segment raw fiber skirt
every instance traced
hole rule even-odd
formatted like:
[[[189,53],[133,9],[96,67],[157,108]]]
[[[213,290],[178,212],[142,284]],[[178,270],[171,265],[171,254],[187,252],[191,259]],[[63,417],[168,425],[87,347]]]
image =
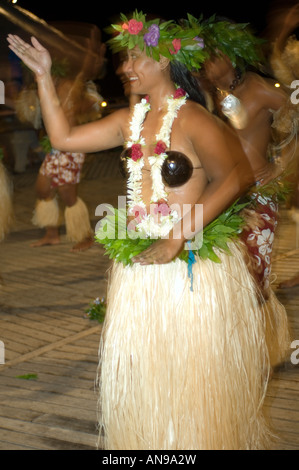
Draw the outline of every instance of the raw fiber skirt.
[[[267,449],[271,444],[272,435],[263,413],[263,404],[271,367],[266,337],[266,320],[254,282],[246,267],[240,247],[231,243],[232,256],[220,254],[222,262],[218,264],[208,260],[197,259],[193,267],[193,290],[191,290],[187,264],[179,259],[168,264],[143,266],[137,265],[124,267],[121,263],[114,263],[111,269],[107,297],[107,311],[99,351],[100,356],[98,382],[100,395],[99,404],[99,421],[100,435],[104,437],[104,450],[238,450]]]

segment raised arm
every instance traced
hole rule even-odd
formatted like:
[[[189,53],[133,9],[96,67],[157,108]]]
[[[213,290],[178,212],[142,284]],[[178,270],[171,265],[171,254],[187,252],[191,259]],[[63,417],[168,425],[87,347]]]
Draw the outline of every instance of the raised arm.
[[[297,4],[290,8],[286,7],[283,7],[277,10],[274,14],[277,15],[273,18],[278,22],[274,26],[275,28],[276,44],[280,51],[282,52],[290,35],[294,33],[295,29],[298,28],[299,22],[299,5]]]
[[[33,37],[30,44],[23,41],[20,37],[13,35],[8,35],[9,48],[35,73],[43,119],[52,146],[61,151],[80,152],[90,152],[102,150],[122,145],[123,141],[123,128],[127,110],[122,110],[96,122],[80,126],[72,127],[69,122],[61,105],[52,79],[51,72],[52,61],[49,52],[41,45],[37,39]]]

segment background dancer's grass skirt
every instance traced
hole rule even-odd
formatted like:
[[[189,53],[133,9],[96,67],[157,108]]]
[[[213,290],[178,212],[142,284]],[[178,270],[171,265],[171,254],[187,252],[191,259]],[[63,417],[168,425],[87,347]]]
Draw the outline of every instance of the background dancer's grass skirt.
[[[65,208],[65,215],[66,231],[67,239],[74,242],[80,242],[86,238],[92,236],[92,231],[90,223],[88,208],[84,202],[81,198],[77,197],[76,203],[73,206]]]
[[[271,443],[271,433],[263,414],[263,404],[270,372],[270,361],[265,334],[265,320],[253,281],[246,267],[241,250],[235,245],[231,245],[233,256],[221,255],[222,264],[198,260],[193,266],[193,292],[190,288],[187,264],[179,260],[163,265],[125,267],[119,263],[114,264],[111,271],[107,301],[108,305],[100,348],[99,383],[100,390],[99,417],[100,432],[104,435],[106,449],[118,450],[251,449],[267,449]]]

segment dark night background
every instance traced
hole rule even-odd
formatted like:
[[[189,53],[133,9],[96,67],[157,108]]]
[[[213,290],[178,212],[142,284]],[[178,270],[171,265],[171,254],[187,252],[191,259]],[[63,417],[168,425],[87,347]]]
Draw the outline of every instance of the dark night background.
[[[245,2],[241,0],[237,1],[195,2],[174,2],[153,0],[149,2],[136,3],[128,1],[124,2],[103,1],[92,2],[76,0],[44,0],[40,1],[34,0],[18,0],[17,6],[28,10],[47,22],[56,21],[80,21],[95,24],[101,29],[104,41],[108,38],[104,31],[107,26],[118,20],[120,12],[128,13],[136,9],[168,19],[179,19],[189,13],[198,18],[202,12],[205,18],[215,14],[229,18],[235,21],[249,23],[254,31],[259,35],[264,35],[268,25],[268,15],[281,5],[285,7],[289,4],[293,5],[299,0],[262,0],[258,2],[254,0]],[[108,72],[105,79],[101,80],[100,88],[104,97],[108,98],[112,95],[118,96],[122,89],[119,81],[113,72],[111,57],[108,50],[106,55],[108,59]],[[0,0],[0,4],[5,4],[7,0]]]
[[[110,24],[111,20],[121,12],[129,12],[137,9],[147,13],[155,14],[163,17],[166,19],[175,19],[186,15],[187,12],[199,17],[202,12],[205,16],[209,16],[215,13],[219,15],[229,17],[234,20],[244,22],[250,22],[255,29],[259,32],[265,28],[267,14],[275,5],[280,4],[286,5],[288,0],[279,1],[273,0],[250,1],[245,2],[241,0],[237,1],[196,2],[177,2],[151,0],[151,2],[132,2],[128,1],[124,2],[98,1],[97,2],[62,0],[39,1],[33,0],[18,0],[17,5],[27,9],[47,21],[60,20],[78,20],[95,23],[101,28]]]
[[[205,16],[209,16],[215,13],[219,15],[229,17],[237,21],[250,22],[256,30],[261,31],[265,26],[267,12],[278,2],[273,0],[254,2],[230,1],[222,2],[190,2],[189,4],[184,2],[165,2],[154,0],[150,2],[107,2],[100,1],[96,2],[63,0],[40,1],[32,0],[18,0],[17,5],[27,9],[46,21],[61,20],[77,20],[91,22],[102,28],[110,24],[111,20],[121,12],[129,12],[137,9],[147,13],[155,14],[163,17],[166,19],[175,19],[185,15],[188,12],[198,17],[202,12]]]

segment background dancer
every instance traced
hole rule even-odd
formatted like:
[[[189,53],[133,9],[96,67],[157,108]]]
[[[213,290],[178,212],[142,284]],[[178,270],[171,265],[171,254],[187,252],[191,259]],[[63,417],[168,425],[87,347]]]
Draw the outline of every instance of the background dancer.
[[[33,243],[33,247],[56,244],[60,243],[59,225],[60,221],[58,195],[65,207],[64,213],[67,239],[75,243],[71,251],[82,251],[91,247],[94,242],[92,229],[90,223],[88,209],[85,203],[78,195],[78,188],[85,159],[85,152],[62,152],[54,148],[49,148],[40,169],[36,184],[37,195],[38,199],[32,221],[36,225],[46,230],[45,235],[39,240]],[[91,80],[98,76],[103,66],[105,48],[104,50],[99,29],[93,26],[90,33],[85,61],[79,73],[75,77],[69,74],[67,60],[56,63],[52,70],[53,79],[59,100],[67,118],[71,125],[82,124],[100,117],[100,104],[101,98]],[[94,60],[94,53],[98,53],[98,62]]]
[[[273,73],[280,82],[292,92],[295,90],[291,87],[294,82],[299,79],[299,42],[295,32],[298,36],[299,16],[299,5],[296,4],[291,7],[281,3],[268,15],[268,23],[267,36],[271,42],[271,47],[269,53],[269,58],[271,67]],[[299,180],[298,157],[298,151],[295,148],[293,162],[293,172],[294,188],[290,202],[290,215],[298,227],[299,221]],[[285,127],[291,132],[294,127],[298,125],[298,116],[290,106],[289,112],[284,116],[285,122]],[[299,286],[299,273],[290,279],[287,279],[279,284],[281,289]]]
[[[274,240],[274,233],[277,225],[278,209],[278,195],[273,189],[267,194],[267,185],[280,176],[288,165],[288,161],[282,161],[281,153],[275,154],[275,143],[273,139],[273,114],[288,104],[289,96],[280,88],[275,87],[275,80],[262,77],[257,71],[246,70],[246,63],[238,63],[235,67],[227,56],[218,54],[208,60],[204,65],[204,70],[200,77],[206,85],[207,91],[212,99],[212,111],[230,124],[238,136],[251,167],[255,180],[255,188],[251,188],[252,209],[245,208],[247,227],[243,230],[242,237],[250,255],[249,263],[258,285],[266,299],[269,297],[271,265],[271,256]],[[259,246],[257,241],[264,237],[263,246]],[[276,191],[283,188],[282,183],[277,185]]]
[[[279,127],[279,119],[274,120],[276,115],[289,106],[289,95],[281,88],[275,87],[276,80],[262,77],[257,69],[248,70],[248,64],[241,58],[236,58],[235,67],[227,55],[215,54],[205,63],[199,79],[205,84],[206,92],[210,98],[210,109],[222,118],[235,130],[252,170],[255,181],[247,196],[251,202],[241,213],[246,222],[240,237],[246,248],[244,254],[248,267],[256,283],[257,289],[261,292],[263,301],[267,301],[267,307],[264,313],[267,321],[267,335],[272,367],[278,364],[283,360],[285,348],[285,333],[287,326],[285,310],[276,297],[271,286],[271,261],[274,242],[274,236],[278,221],[279,202],[283,201],[285,196],[285,186],[282,175],[289,163],[290,158],[288,153],[283,157],[280,151],[275,150],[279,143],[275,142],[273,126]]]

